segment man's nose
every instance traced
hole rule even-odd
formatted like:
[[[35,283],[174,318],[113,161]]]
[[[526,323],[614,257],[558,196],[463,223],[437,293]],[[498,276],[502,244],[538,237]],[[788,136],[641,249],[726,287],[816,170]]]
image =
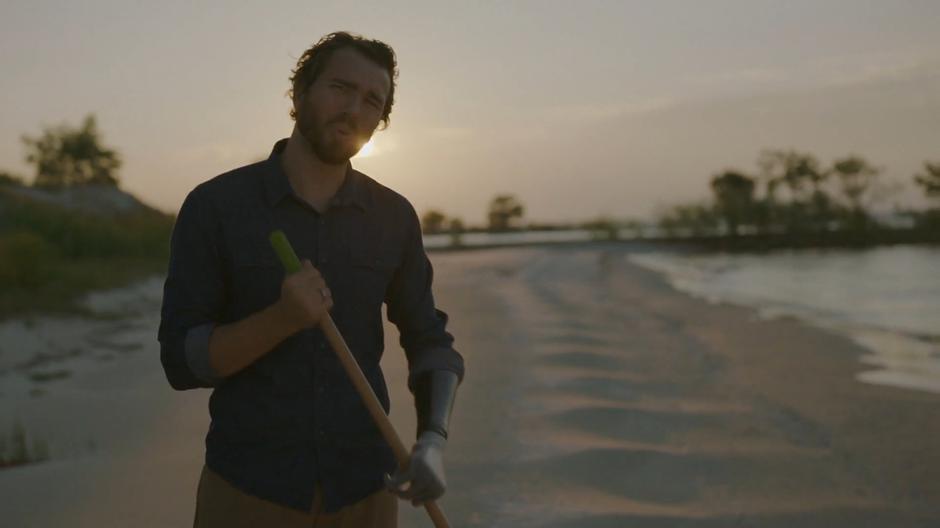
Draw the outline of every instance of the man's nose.
[[[358,94],[352,93],[345,102],[344,112],[348,114],[358,116],[362,108],[362,103],[361,99]]]

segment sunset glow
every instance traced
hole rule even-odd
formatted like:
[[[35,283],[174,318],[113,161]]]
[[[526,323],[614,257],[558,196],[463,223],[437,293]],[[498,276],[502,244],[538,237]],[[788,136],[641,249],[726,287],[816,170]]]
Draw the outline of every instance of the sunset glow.
[[[354,159],[359,159],[368,157],[374,155],[374,140],[370,139],[359,151],[354,157]]]
[[[3,118],[0,122],[0,168],[31,181],[36,169],[26,161],[21,136],[39,137],[45,125],[74,124],[94,113],[104,144],[121,154],[121,186],[160,210],[174,215],[195,184],[268,155],[275,140],[291,135],[289,76],[302,52],[327,33],[341,27],[385,41],[394,47],[400,68],[389,127],[381,127],[353,159],[363,171],[407,197],[419,212],[434,208],[472,224],[485,224],[489,200],[501,193],[515,194],[525,206],[527,218],[541,222],[582,221],[600,216],[652,219],[664,208],[703,196],[713,173],[726,167],[755,172],[757,155],[765,148],[791,148],[815,154],[824,164],[855,151],[885,169],[884,178],[905,184],[884,206],[924,207],[926,201],[910,180],[936,152],[940,82],[940,3],[924,1],[831,0],[823,9],[811,3],[728,0],[721,9],[702,2],[596,2],[587,7],[579,3],[522,1],[511,5],[463,3],[460,10],[442,6],[409,9],[383,2],[362,10],[343,3],[292,1],[275,10],[258,3],[231,10],[220,2],[171,10],[128,2],[116,11],[102,3],[90,8],[67,2],[13,3],[0,19],[3,48]],[[60,92],[62,78],[70,79],[67,95]],[[81,28],[100,27],[92,39]]]

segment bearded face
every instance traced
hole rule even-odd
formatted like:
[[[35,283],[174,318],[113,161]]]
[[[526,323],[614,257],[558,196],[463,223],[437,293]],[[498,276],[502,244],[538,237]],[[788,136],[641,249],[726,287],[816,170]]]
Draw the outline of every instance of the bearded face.
[[[365,131],[349,114],[344,112],[333,116],[322,116],[313,102],[308,100],[308,104],[297,113],[297,124],[299,130],[308,143],[310,147],[320,160],[328,164],[344,164],[360,150],[365,143],[369,141],[374,131],[375,127]]]
[[[368,142],[382,118],[390,85],[390,77],[384,69],[353,49],[339,49],[331,56],[323,71],[304,93],[295,100],[297,128],[318,158],[328,164],[344,164]]]

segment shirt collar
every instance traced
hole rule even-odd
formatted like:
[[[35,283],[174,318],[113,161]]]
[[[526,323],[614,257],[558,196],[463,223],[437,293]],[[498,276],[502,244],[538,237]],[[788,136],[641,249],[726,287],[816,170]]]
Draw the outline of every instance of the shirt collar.
[[[268,203],[272,207],[278,203],[286,196],[294,193],[288,178],[281,165],[280,159],[289,139],[285,138],[277,141],[273,146],[270,156],[265,162],[265,171],[264,178],[266,196]],[[365,211],[371,203],[371,195],[366,185],[365,175],[353,169],[351,163],[347,163],[347,169],[344,180],[330,202],[330,206],[337,206],[354,205]]]

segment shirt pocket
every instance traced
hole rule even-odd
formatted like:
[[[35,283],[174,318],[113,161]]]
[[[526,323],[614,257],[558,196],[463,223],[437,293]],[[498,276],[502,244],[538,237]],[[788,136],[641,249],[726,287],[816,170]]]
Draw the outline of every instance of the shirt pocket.
[[[380,307],[384,300],[386,291],[395,273],[398,263],[395,256],[376,248],[351,248],[349,258],[349,265],[351,284],[357,299],[361,299],[370,307]]]
[[[236,317],[242,318],[268,306],[279,299],[285,272],[272,248],[266,247],[255,238],[246,238],[234,240],[231,256],[231,300]]]

